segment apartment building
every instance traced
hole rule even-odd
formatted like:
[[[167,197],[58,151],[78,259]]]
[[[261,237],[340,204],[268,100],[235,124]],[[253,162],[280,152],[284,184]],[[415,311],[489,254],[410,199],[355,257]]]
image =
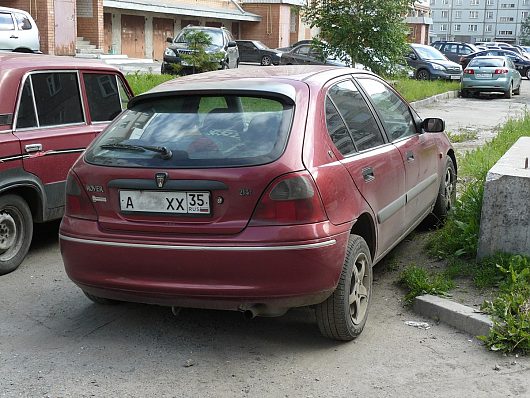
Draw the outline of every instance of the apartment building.
[[[530,0],[430,0],[431,14],[433,21],[430,33],[430,42],[438,40],[449,40],[470,42],[485,41],[500,41],[515,44],[521,43],[521,23],[525,21],[530,14]]]

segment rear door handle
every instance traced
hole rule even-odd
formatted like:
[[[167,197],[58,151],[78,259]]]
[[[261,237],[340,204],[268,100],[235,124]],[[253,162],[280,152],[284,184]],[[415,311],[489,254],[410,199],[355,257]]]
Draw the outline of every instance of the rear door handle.
[[[13,39],[18,39],[18,36],[12,35],[9,37]]]
[[[415,160],[414,155],[415,154],[411,151],[407,151],[406,154],[406,161],[411,162]]]
[[[375,177],[374,172],[372,167],[367,167],[362,169],[362,173],[363,177],[366,182],[369,182],[375,179]]]
[[[30,144],[25,146],[25,149],[27,153],[37,152],[42,151],[42,144],[38,144],[38,143],[36,144]]]

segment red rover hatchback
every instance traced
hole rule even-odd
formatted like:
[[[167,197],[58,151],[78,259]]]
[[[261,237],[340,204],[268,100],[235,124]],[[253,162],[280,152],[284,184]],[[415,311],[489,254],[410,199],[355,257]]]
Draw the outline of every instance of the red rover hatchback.
[[[60,229],[61,251],[68,276],[96,303],[127,301],[171,306],[237,310],[249,317],[283,315],[290,307],[315,306],[319,328],[324,335],[337,340],[351,340],[361,333],[367,319],[372,289],[372,266],[428,216],[443,220],[455,197],[456,169],[455,156],[440,119],[423,119],[385,82],[371,73],[347,68],[298,66],[212,72],[173,80],[131,100],[128,107],[87,150],[71,170],[67,181],[66,211]]]

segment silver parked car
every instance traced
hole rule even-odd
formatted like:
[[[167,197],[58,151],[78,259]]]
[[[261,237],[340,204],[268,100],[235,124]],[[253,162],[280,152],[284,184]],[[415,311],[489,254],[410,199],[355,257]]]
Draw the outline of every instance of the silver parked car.
[[[36,24],[30,14],[22,10],[4,7],[0,7],[0,51],[6,51],[27,52],[40,53],[40,43],[39,32]]]

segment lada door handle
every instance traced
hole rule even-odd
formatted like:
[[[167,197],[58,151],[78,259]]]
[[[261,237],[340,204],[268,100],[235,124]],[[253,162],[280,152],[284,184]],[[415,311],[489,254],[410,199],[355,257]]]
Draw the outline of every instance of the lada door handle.
[[[407,151],[406,154],[406,161],[410,162],[414,161],[414,153],[411,151]]]
[[[369,182],[375,179],[375,177],[374,172],[372,167],[369,167],[362,169],[362,173],[363,177],[366,182]]]
[[[38,143],[36,144],[30,144],[25,146],[25,149],[27,153],[37,152],[42,151],[42,144],[38,144]]]

